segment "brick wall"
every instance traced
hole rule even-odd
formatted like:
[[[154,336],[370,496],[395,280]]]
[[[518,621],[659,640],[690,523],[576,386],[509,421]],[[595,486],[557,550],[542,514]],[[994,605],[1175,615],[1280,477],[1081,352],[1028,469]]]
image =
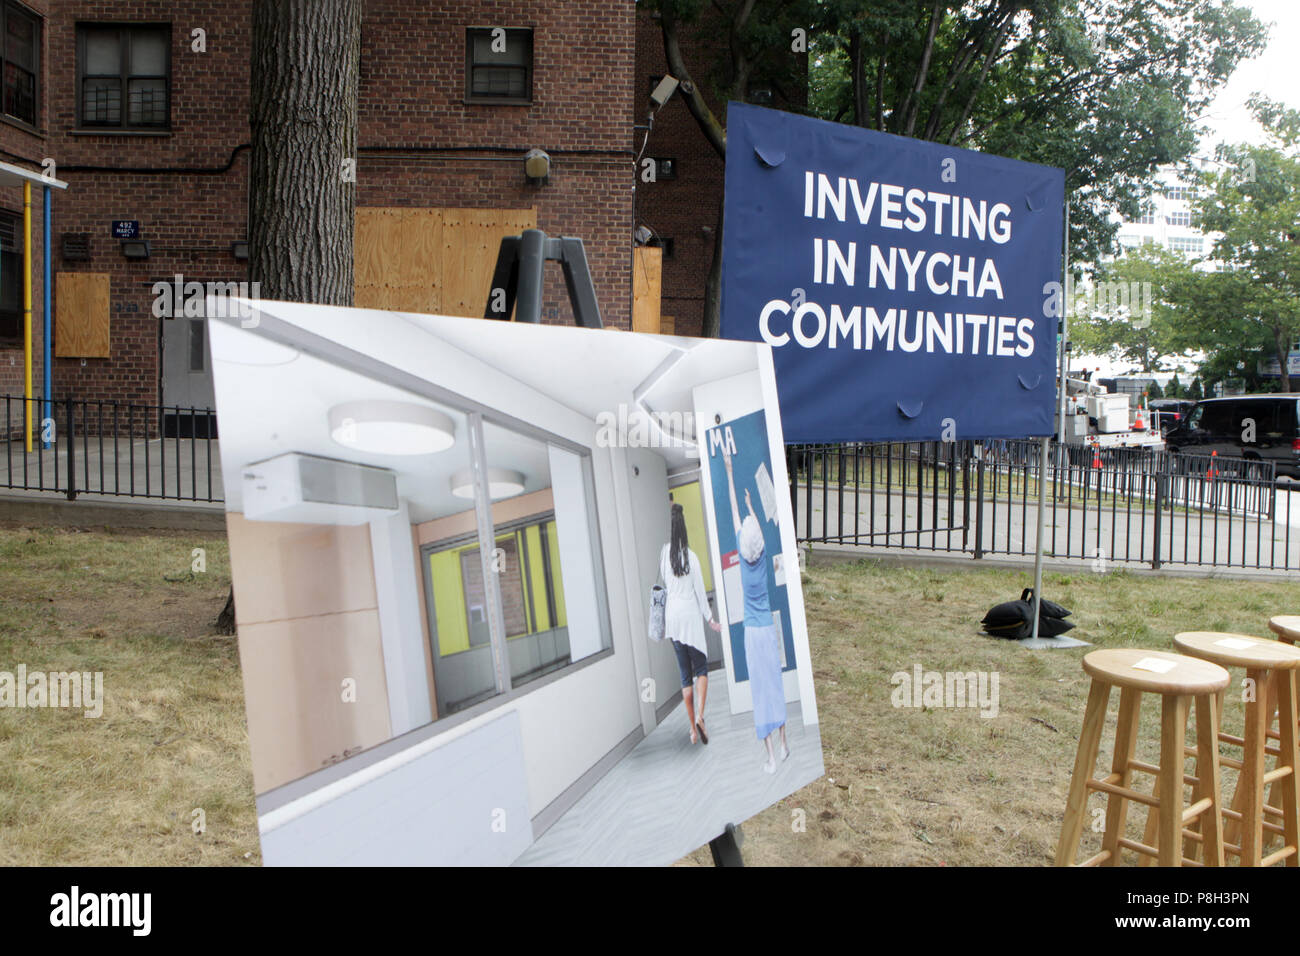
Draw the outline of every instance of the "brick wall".
[[[247,269],[232,256],[231,243],[247,235],[250,0],[137,0],[128,6],[107,0],[41,1],[28,5],[44,17],[40,131],[0,122],[0,159],[37,170],[48,155],[70,189],[55,196],[53,222],[54,270],[109,273],[111,277],[110,358],[55,359],[55,394],[151,404],[160,400],[160,320],[152,316],[152,284],[181,272],[188,281],[240,281]],[[538,208],[538,226],[551,234],[583,237],[606,325],[630,326],[631,138],[635,46],[634,4],[625,0],[535,0],[507,5],[483,1],[421,5],[399,0],[368,0],[364,3],[357,177],[358,205]],[[171,23],[171,130],[163,135],[84,134],[76,130],[76,28],[77,22]],[[534,99],[530,106],[465,104],[465,28],[469,26],[531,27],[534,32]],[[109,229],[113,219],[139,219],[141,237],[152,242],[149,260],[126,260]],[[572,321],[558,266],[550,266],[544,304],[546,321]],[[530,187],[523,177],[522,153],[537,146],[553,156],[549,185]],[[21,350],[0,347],[0,393],[21,393]],[[59,241],[64,232],[90,234],[91,261],[64,262]],[[205,30],[206,52],[192,50],[192,30]],[[21,197],[4,196],[0,190],[0,209],[21,208]],[[39,260],[36,275],[36,326],[40,326]]]

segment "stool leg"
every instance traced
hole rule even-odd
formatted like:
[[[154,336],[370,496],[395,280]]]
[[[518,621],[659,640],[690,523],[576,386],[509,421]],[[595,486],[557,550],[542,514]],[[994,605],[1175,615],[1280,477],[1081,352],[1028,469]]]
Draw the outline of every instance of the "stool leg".
[[[1212,805],[1197,818],[1198,830],[1201,835],[1201,859],[1205,866],[1224,867],[1222,820],[1220,815],[1221,773],[1218,746],[1219,718],[1216,695],[1207,694],[1196,697],[1197,771],[1198,784],[1194,790],[1194,799],[1198,801],[1206,797],[1213,801]]]
[[[1086,785],[1093,775],[1110,694],[1110,684],[1094,679],[1091,685],[1068,795],[1066,808],[1055,860],[1056,866],[1069,866],[1074,864],[1083,825],[1089,791]]]
[[[1284,680],[1287,672],[1274,669],[1270,674],[1267,691],[1267,697],[1265,725],[1268,730],[1272,730],[1274,718],[1279,716],[1279,691],[1278,684],[1280,680]],[[1281,798],[1282,790],[1279,781],[1275,781],[1268,786],[1265,797],[1265,805],[1277,807],[1281,807],[1277,800]],[[1267,849],[1273,841],[1275,835],[1268,833],[1262,833],[1262,848]],[[1283,766],[1280,757],[1276,766]]]
[[[1247,675],[1255,689],[1254,699],[1247,701],[1245,705],[1244,749],[1243,764],[1238,784],[1238,791],[1242,798],[1242,818],[1240,831],[1241,866],[1260,866],[1262,857],[1262,827],[1263,781],[1267,720],[1267,704],[1263,692],[1268,676],[1267,669],[1247,669]]]
[[[1131,762],[1133,758],[1140,714],[1141,692],[1133,688],[1122,688],[1111,772],[1119,775],[1117,786],[1130,787],[1132,779]],[[1112,793],[1107,800],[1106,817],[1102,848],[1110,852],[1110,856],[1103,862],[1103,866],[1117,866],[1120,861],[1120,848],[1118,842],[1124,835],[1127,819],[1128,799]]]
[[[1183,858],[1182,835],[1184,752],[1189,697],[1170,694],[1162,697],[1161,759],[1158,779],[1161,789],[1157,831],[1158,865],[1170,867],[1181,867]]]
[[[1279,786],[1274,789],[1280,793],[1285,845],[1296,847],[1297,851],[1286,859],[1285,865],[1289,867],[1300,866],[1300,806],[1297,801],[1300,790],[1296,777],[1299,755],[1297,751],[1297,699],[1296,670],[1289,669],[1274,671],[1278,694],[1280,736],[1278,766],[1289,766],[1292,772],[1276,782]]]

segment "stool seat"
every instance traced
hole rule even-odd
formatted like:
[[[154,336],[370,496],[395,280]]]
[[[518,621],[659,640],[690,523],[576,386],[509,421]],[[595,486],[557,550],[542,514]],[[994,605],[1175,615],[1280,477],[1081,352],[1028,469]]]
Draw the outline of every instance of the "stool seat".
[[[1198,696],[1223,690],[1231,679],[1229,673],[1216,663],[1161,651],[1126,648],[1113,648],[1094,651],[1083,657],[1083,668],[1091,677],[1109,684],[1165,695]],[[1163,672],[1142,666],[1154,661],[1153,667],[1173,665]]]
[[[1300,615],[1278,615],[1269,619],[1268,625],[1271,630],[1278,634],[1280,638],[1293,643],[1300,639]]]
[[[1232,633],[1206,632],[1180,632],[1174,636],[1174,644],[1180,651],[1226,667],[1277,669],[1300,669],[1300,649],[1277,640]]]

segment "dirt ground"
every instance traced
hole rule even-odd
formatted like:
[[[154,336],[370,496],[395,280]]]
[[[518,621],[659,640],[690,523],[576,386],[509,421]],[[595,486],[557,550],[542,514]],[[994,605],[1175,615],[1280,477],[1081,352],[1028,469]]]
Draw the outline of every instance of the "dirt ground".
[[[260,857],[236,643],[211,629],[230,584],[225,539],[182,532],[71,531],[0,527],[0,669],[103,671],[105,684],[104,717],[93,721],[69,710],[0,710],[0,864],[257,865]],[[1088,687],[1079,662],[1087,649],[1036,651],[980,635],[976,622],[991,605],[1018,596],[1029,575],[1010,570],[896,568],[864,561],[809,567],[804,582],[826,769],[826,776],[742,825],[748,865],[1046,865],[1053,858]],[[1179,630],[1222,630],[1267,635],[1266,617],[1297,609],[1298,588],[1288,583],[1085,573],[1046,575],[1045,595],[1073,610],[1074,635],[1095,645],[1166,648]],[[916,664],[925,672],[981,672],[998,678],[997,716],[981,716],[980,707],[895,707],[896,674],[912,675]],[[1158,763],[1158,708],[1146,705],[1139,758]],[[1226,725],[1241,722],[1241,695],[1229,692]],[[1102,750],[1108,758],[1117,701],[1113,703]],[[705,847],[679,863],[710,865]],[[1089,831],[1081,854],[1089,854],[1101,837]],[[1134,813],[1129,830],[1138,837],[1144,813]],[[203,549],[203,570],[195,571],[196,548]]]

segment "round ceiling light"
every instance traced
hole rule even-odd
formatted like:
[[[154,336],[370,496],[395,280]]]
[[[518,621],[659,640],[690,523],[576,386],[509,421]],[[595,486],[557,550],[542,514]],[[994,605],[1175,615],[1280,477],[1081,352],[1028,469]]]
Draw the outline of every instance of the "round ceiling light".
[[[516,471],[489,467],[488,472],[489,496],[492,501],[517,495],[524,490],[525,482],[524,475]],[[473,474],[469,468],[454,473],[450,481],[452,495],[466,499],[474,499]]]
[[[329,410],[329,428],[334,441],[348,448],[369,453],[389,455],[412,455],[431,454],[445,450],[454,444],[455,427],[450,417],[430,407],[404,401],[361,400],[342,403]]]

